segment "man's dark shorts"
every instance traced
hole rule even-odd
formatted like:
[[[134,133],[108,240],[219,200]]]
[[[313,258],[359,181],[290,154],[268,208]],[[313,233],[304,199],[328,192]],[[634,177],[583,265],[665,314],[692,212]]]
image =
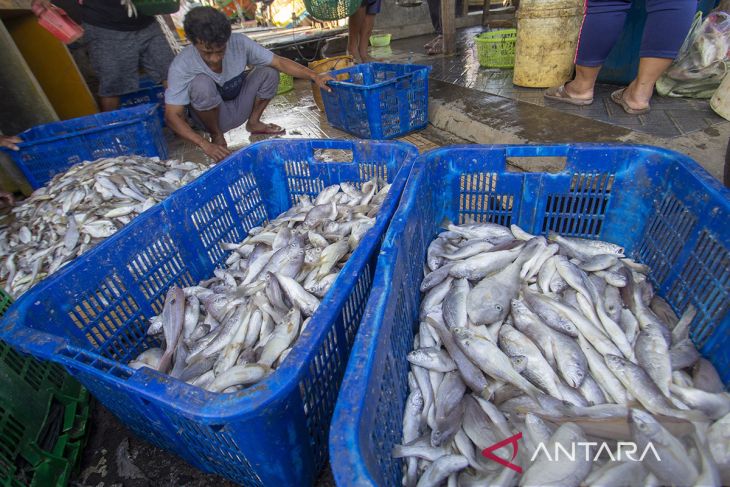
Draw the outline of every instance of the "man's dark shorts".
[[[174,57],[173,53],[158,23],[154,22],[148,26],[138,31],[118,31],[103,28],[84,23],[84,39],[92,66],[99,79],[99,96],[108,97],[121,95],[139,90],[139,67],[141,66],[147,75],[156,83],[166,80],[168,69]]]
[[[361,6],[366,7],[366,13],[370,15],[375,15],[379,13],[381,9],[382,0],[362,0]]]

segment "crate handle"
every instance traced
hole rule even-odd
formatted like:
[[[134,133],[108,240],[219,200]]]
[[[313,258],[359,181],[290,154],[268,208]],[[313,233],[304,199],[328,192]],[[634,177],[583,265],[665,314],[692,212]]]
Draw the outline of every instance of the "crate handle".
[[[323,149],[314,149],[314,160],[318,163],[351,164],[354,160],[354,154],[352,149],[321,148]]]
[[[505,148],[505,158],[506,168],[515,167],[524,172],[551,173],[559,173],[564,171],[568,165],[571,148],[566,145],[542,146],[527,146],[514,146]]]
[[[131,378],[135,371],[126,365],[119,363],[97,354],[81,348],[67,344],[64,344],[58,351],[59,361],[71,369],[93,371],[97,372],[102,371],[112,375],[117,379],[125,381]]]

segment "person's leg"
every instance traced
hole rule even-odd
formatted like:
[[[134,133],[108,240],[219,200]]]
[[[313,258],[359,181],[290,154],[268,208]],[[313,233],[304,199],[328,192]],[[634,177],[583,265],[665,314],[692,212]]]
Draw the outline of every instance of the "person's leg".
[[[377,62],[378,60],[368,55],[369,39],[372,33],[374,27],[376,15],[380,12],[382,0],[367,0],[368,2],[366,9],[366,14],[363,20],[363,25],[360,32],[359,46],[359,54],[363,62]]]
[[[695,0],[647,0],[647,18],[644,30],[640,52],[640,61],[638,75],[623,92],[623,99],[628,106],[634,109],[640,109],[647,108],[653,94],[655,83],[677,55],[691,26],[697,7]]]
[[[247,75],[238,96],[233,100],[221,104],[220,125],[222,130],[227,131],[239,126],[248,120],[245,127],[250,133],[281,133],[283,129],[277,125],[262,122],[261,117],[270,100],[276,95],[279,81],[279,72],[273,68],[265,66],[258,66]]]
[[[349,17],[348,24],[348,42],[347,53],[355,58],[356,61],[359,61],[359,45],[360,35],[366,15],[366,10],[365,6],[360,6],[354,14]]]
[[[99,79],[99,104],[102,111],[116,110],[119,106],[119,95],[136,91],[139,87],[138,81],[139,45],[133,32],[120,32],[84,24],[86,42],[91,64]]]
[[[203,74],[199,74],[194,78],[189,87],[190,93],[190,105],[193,118],[210,134],[212,143],[227,147],[224,136],[224,130],[221,129],[220,118],[221,120],[221,106],[223,102],[213,79]]]
[[[118,109],[120,105],[120,96],[103,96],[99,95],[99,102],[100,108],[102,112],[113,111]]]
[[[360,32],[359,47],[359,55],[363,62],[371,62],[375,60],[368,53],[369,39],[373,31],[375,20],[375,14],[366,13],[363,22],[363,26]]]
[[[595,82],[601,67],[621,34],[631,4],[630,0],[585,0],[585,11],[575,56],[576,72],[576,78],[565,85],[565,91],[573,98],[586,100],[592,99]]]
[[[167,40],[158,23],[159,22],[155,22],[140,33],[143,38],[144,48],[141,54],[141,64],[146,74],[156,83],[166,85],[168,69],[175,56]]]
[[[429,12],[430,19],[437,35],[441,35],[441,21],[440,16],[441,0],[427,0]]]

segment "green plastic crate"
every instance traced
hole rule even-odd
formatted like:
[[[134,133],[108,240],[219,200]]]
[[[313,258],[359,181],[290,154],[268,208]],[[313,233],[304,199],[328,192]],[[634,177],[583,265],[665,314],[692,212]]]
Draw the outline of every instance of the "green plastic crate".
[[[180,4],[179,0],[132,0],[139,14],[151,16],[169,14],[177,12],[180,8]]]
[[[67,484],[85,443],[89,413],[89,400],[88,392],[56,365],[39,361],[29,356],[22,356],[4,343],[0,341],[0,487],[41,486],[63,487]],[[0,317],[6,312],[13,300],[0,289]]]
[[[501,29],[483,33],[476,36],[475,41],[480,66],[490,68],[514,68],[515,46],[517,33],[516,29]]]
[[[278,95],[291,91],[294,87],[293,76],[280,72],[280,77],[279,84],[277,92],[277,96]]]

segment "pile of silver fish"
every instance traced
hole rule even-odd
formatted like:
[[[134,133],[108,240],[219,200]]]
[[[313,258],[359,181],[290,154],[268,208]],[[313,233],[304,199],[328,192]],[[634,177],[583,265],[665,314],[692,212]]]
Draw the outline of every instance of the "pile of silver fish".
[[[306,195],[295,205],[264,226],[251,229],[244,241],[223,244],[223,248],[232,252],[227,260],[225,269],[216,269],[214,277],[183,289],[174,286],[168,291],[162,313],[151,320],[148,334],[160,337],[164,348],[149,348],[128,364],[133,368],[149,367],[196,386],[215,392],[235,392],[260,381],[283,362],[348,259],[366,233],[375,224],[376,215],[390,188],[374,179],[359,187],[347,182],[325,188],[313,201]]]
[[[101,159],[72,166],[67,172],[55,176],[50,182],[13,208],[9,224],[0,230],[0,279],[6,292],[17,298],[37,282],[54,272],[104,239],[112,235],[139,214],[163,200],[174,191],[195,179],[206,170],[207,166],[201,164],[135,156],[123,156]]]
[[[562,487],[584,485],[718,485],[730,483],[730,397],[712,364],[700,356],[689,337],[689,327],[697,312],[691,305],[679,319],[666,301],[657,296],[647,278],[649,267],[625,257],[623,248],[611,243],[550,235],[546,238],[529,234],[517,227],[486,224],[449,225],[428,247],[418,332],[410,354],[409,391],[404,412],[402,442],[393,449],[393,457],[403,459],[404,486],[553,485]],[[633,445],[633,456],[625,453]]]

